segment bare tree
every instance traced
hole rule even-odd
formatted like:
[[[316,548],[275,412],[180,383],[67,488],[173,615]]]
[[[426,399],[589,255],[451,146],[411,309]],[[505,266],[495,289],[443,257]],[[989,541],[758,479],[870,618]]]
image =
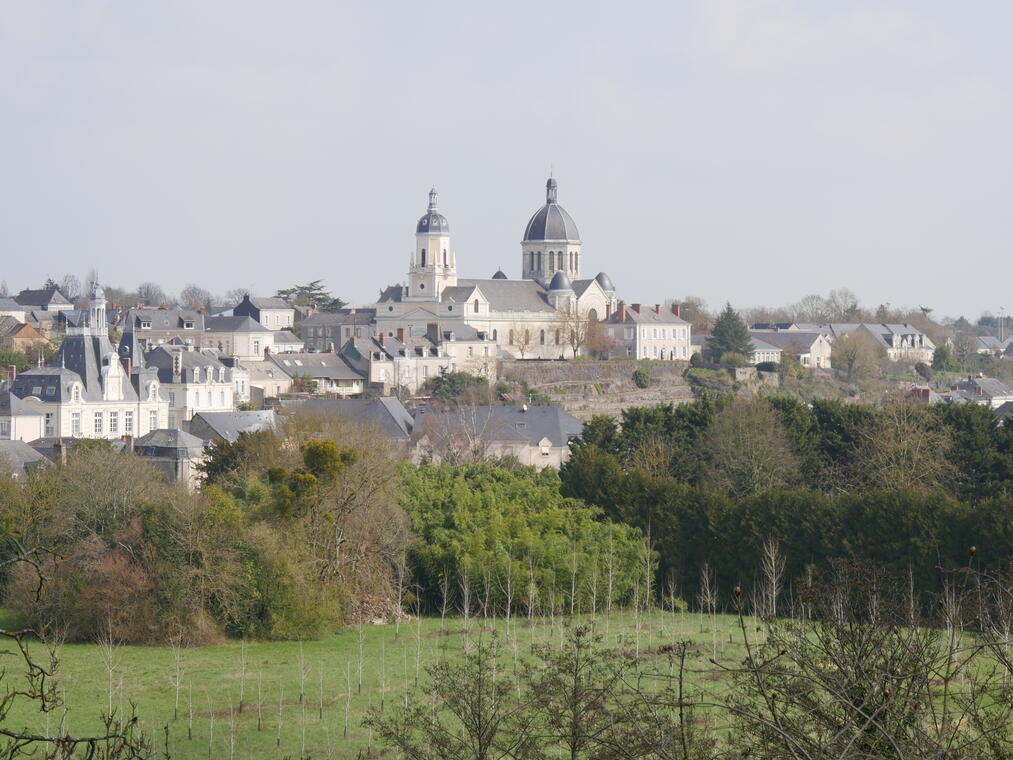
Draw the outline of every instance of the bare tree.
[[[192,309],[205,309],[209,308],[212,300],[212,294],[207,290],[192,283],[185,286],[180,293],[180,301],[183,306]]]
[[[67,274],[60,280],[59,290],[72,304],[84,295],[81,283],[77,276],[72,274]]]
[[[148,281],[140,284],[137,289],[138,299],[143,303],[150,306],[156,306],[168,303],[169,300],[164,290],[157,284],[153,282]]]
[[[526,355],[531,349],[534,344],[534,333],[529,323],[523,322],[515,322],[509,328],[509,344],[515,347],[520,354],[521,359],[524,359]]]
[[[591,319],[587,312],[582,312],[573,301],[566,310],[560,313],[558,321],[564,339],[571,349],[573,357],[576,357],[580,350],[588,344],[597,327],[596,321]]]
[[[832,364],[835,369],[843,371],[847,380],[863,380],[877,377],[880,373],[881,361],[885,354],[885,350],[881,349],[870,334],[864,329],[857,329],[846,334],[836,337],[832,345]]]
[[[776,538],[769,537],[764,540],[761,561],[761,571],[763,576],[761,613],[763,617],[772,619],[777,617],[777,603],[782,589],[786,564],[786,559],[781,551],[779,543]]]

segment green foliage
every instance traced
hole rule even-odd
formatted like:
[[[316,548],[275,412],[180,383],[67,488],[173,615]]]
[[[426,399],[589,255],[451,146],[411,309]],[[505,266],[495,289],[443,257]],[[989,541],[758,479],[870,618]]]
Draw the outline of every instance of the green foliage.
[[[721,355],[719,363],[727,367],[740,368],[749,366],[750,362],[747,355],[739,352],[726,352]]]
[[[296,373],[292,375],[292,388],[294,392],[299,392],[311,394],[317,393],[319,388],[319,382],[315,379],[308,375]]]
[[[456,401],[465,396],[488,395],[489,386],[487,378],[470,374],[462,371],[448,372],[441,370],[440,374],[427,380],[423,387],[435,398],[444,402]]]
[[[504,610],[507,602],[506,582],[513,588],[511,605],[516,609],[533,601],[541,608],[553,603],[561,609],[589,610],[593,604],[603,609],[609,562],[613,576],[613,604],[629,598],[643,565],[643,543],[638,530],[601,520],[600,510],[561,496],[559,476],[552,470],[537,472],[529,468],[507,471],[491,465],[435,466],[403,467],[402,504],[409,513],[417,540],[410,553],[413,571],[429,610],[439,610],[442,600],[441,584],[447,579],[457,587],[467,578],[473,600],[484,599],[496,609]]]
[[[914,368],[916,373],[927,382],[932,380],[933,374],[932,370],[928,365],[923,362],[916,363]]]
[[[651,384],[651,377],[649,371],[644,368],[639,368],[634,371],[632,378],[634,383],[638,388],[645,389]]]
[[[316,280],[305,284],[297,285],[284,289],[280,289],[275,293],[276,297],[282,298],[290,303],[298,305],[315,305],[322,312],[336,312],[345,306],[346,302],[339,298],[332,295],[324,288],[322,280]]]
[[[768,372],[778,372],[781,366],[778,362],[761,362],[756,365],[757,371]]]
[[[749,357],[752,353],[752,341],[746,324],[729,303],[724,308],[715,321],[711,336],[707,343],[707,352],[712,361],[718,362],[725,354],[737,354]]]
[[[6,375],[6,368],[12,365],[16,367],[18,372],[22,372],[30,368],[31,364],[29,358],[24,352],[11,349],[0,349],[0,369],[4,370]]]
[[[933,353],[931,368],[938,372],[957,372],[961,370],[961,364],[958,358],[954,354],[952,348],[947,344],[941,344],[936,347]]]

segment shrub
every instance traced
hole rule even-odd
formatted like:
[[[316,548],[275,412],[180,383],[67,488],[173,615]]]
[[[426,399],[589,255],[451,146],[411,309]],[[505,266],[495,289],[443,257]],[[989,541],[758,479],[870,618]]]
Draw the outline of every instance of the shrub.
[[[644,389],[650,386],[651,378],[650,374],[645,368],[637,368],[633,374],[633,383],[639,388]]]
[[[928,365],[923,362],[918,362],[915,366],[916,373],[926,381],[930,381],[933,376],[932,370]]]
[[[726,352],[720,356],[720,364],[730,367],[745,367],[750,365],[748,359],[744,354],[733,352]]]
[[[756,365],[756,370],[764,372],[776,372],[780,369],[778,363],[774,362],[762,362]]]

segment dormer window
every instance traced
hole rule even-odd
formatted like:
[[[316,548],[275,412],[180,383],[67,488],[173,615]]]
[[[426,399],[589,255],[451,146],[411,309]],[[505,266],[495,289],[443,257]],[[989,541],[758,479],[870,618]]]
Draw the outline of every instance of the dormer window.
[[[142,320],[140,323],[140,329],[151,329],[152,327],[152,322],[149,320]]]
[[[184,329],[194,329],[195,325],[194,321],[188,320],[183,322],[183,325]]]
[[[81,388],[77,385],[73,385],[71,393],[73,403],[74,402],[81,402]]]

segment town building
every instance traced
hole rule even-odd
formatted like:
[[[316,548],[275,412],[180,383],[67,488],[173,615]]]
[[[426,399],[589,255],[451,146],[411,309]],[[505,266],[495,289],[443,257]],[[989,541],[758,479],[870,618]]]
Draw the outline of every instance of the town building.
[[[0,349],[21,351],[31,358],[40,350],[49,343],[45,336],[35,328],[10,316],[0,316]]]
[[[620,301],[616,310],[598,326],[600,350],[607,358],[628,357],[639,359],[680,360],[688,361],[691,355],[691,325],[681,318],[679,306],[674,304],[671,308],[664,308],[660,305],[644,307],[640,304],[627,305]]]
[[[268,358],[284,371],[294,381],[291,390],[306,391],[321,395],[331,394],[343,396],[352,396],[361,394],[365,388],[366,376],[352,368],[340,353],[301,353],[270,354]]]
[[[134,453],[154,465],[165,474],[168,482],[182,484],[190,490],[196,490],[203,478],[200,468],[206,459],[204,440],[178,429],[154,430],[134,441]]]
[[[453,325],[467,326],[490,337],[497,344],[500,357],[533,358],[564,358],[570,351],[567,335],[579,325],[607,318],[618,302],[610,278],[602,273],[592,279],[581,279],[583,260],[582,242],[574,220],[557,201],[557,181],[551,177],[546,184],[546,203],[535,212],[525,227],[521,248],[521,279],[511,280],[500,270],[488,279],[466,279],[458,277],[458,256],[452,247],[448,220],[439,210],[436,190],[430,190],[428,209],[416,224],[415,249],[410,257],[407,282],[384,289],[375,306],[376,332],[394,338],[399,329],[418,335],[432,322],[461,334]]]
[[[371,308],[350,308],[332,312],[319,312],[306,317],[299,325],[299,334],[307,350],[332,351],[343,346],[350,338],[367,338],[376,334],[376,310]]]
[[[773,346],[781,349],[782,353],[795,357],[804,368],[811,369],[831,369],[832,346],[830,341],[826,335],[820,332],[804,332],[792,330],[786,331],[773,329],[769,330],[754,330],[749,331],[751,336],[769,346]]]
[[[272,409],[264,411],[204,412],[196,413],[186,426],[186,431],[206,442],[224,441],[233,442],[238,440],[241,434],[266,431],[281,436],[283,432],[281,421]]]
[[[155,370],[161,385],[161,393],[168,401],[168,428],[179,429],[197,413],[207,411],[234,411],[236,390],[233,378],[233,369],[222,363],[212,352],[195,350],[180,346],[160,346],[143,355],[143,365]]]
[[[247,316],[270,330],[291,330],[295,323],[295,309],[282,298],[274,297],[257,297],[246,294],[241,303],[232,308],[233,316]]]
[[[91,290],[88,321],[81,327],[70,327],[51,366],[30,369],[13,379],[9,389],[21,400],[33,399],[42,404],[45,437],[85,437],[115,439],[125,436],[138,436],[166,426],[168,419],[168,402],[161,397],[157,373],[152,369],[133,366],[129,358],[121,360],[116,349],[109,340],[105,313],[106,301],[103,290],[95,283]]]

